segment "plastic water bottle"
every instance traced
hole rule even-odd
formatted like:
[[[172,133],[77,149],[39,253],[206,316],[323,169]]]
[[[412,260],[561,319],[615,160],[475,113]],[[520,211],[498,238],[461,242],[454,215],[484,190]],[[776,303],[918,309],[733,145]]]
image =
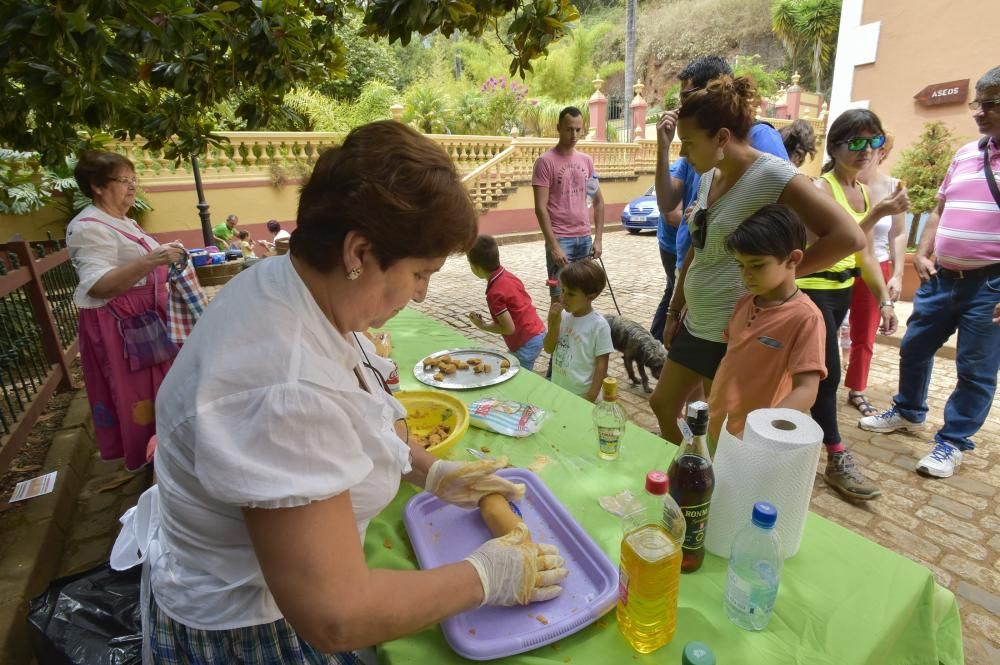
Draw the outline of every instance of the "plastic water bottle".
[[[621,546],[619,593],[616,615],[620,630],[633,649],[640,653],[649,653],[669,643],[675,634],[680,572],[685,524],[683,514],[668,492],[668,480],[665,473],[651,470],[646,477],[646,491],[641,499],[643,508],[624,517],[624,535]]]
[[[738,533],[733,542],[729,563],[724,600],[725,611],[731,621],[745,630],[760,631],[766,628],[772,613],[776,599],[783,560],[778,539],[774,529],[777,518],[777,510],[771,503],[759,502],[753,506],[751,522]]]
[[[587,178],[585,187],[586,189],[586,204],[587,208],[592,208],[593,198],[599,187],[599,179],[596,174]]]

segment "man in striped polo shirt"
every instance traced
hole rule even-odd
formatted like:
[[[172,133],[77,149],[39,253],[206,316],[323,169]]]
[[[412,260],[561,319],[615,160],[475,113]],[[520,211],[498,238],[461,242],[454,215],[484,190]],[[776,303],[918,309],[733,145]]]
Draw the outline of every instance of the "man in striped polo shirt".
[[[1000,189],[990,187],[989,178],[1000,179],[1000,65],[987,72],[977,83],[975,98],[969,105],[982,138],[962,147],[955,156],[938,193],[939,204],[928,220],[913,262],[922,283],[915,296],[914,308],[901,344],[899,387],[894,406],[884,413],[860,419],[859,428],[879,432],[922,430],[928,409],[926,400],[935,351],[958,329],[959,333],[956,360],[958,381],[944,408],[944,424],[936,434],[934,450],[918,462],[917,472],[936,477],[950,477],[961,462],[963,453],[975,448],[971,438],[980,429],[990,410],[995,394],[1000,355]]]

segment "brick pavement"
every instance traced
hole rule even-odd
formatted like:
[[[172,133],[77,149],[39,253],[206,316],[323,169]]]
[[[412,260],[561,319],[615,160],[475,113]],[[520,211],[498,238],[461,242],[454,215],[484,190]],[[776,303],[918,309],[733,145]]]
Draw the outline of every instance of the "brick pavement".
[[[990,419],[977,438],[980,447],[966,458],[956,476],[946,480],[927,480],[914,473],[915,462],[929,450],[933,429],[918,435],[901,434],[883,435],[864,432],[856,428],[857,412],[844,404],[839,419],[845,442],[857,453],[866,474],[881,485],[883,497],[867,504],[847,503],[817,479],[811,505],[813,511],[930,568],[939,583],[955,592],[960,606],[967,664],[1000,663],[1000,505],[997,500],[1000,473],[1000,400],[995,399]],[[661,296],[664,282],[655,238],[649,235],[608,234],[605,238],[605,266],[623,316],[648,325]],[[487,314],[484,295],[485,283],[472,275],[463,256],[450,258],[439,275],[433,277],[427,299],[414,307],[444,322],[471,338],[489,344],[503,344],[499,337],[478,331],[466,318],[470,309]],[[548,303],[542,242],[536,241],[501,246],[502,263],[523,280],[544,320]],[[898,349],[879,343],[873,364],[868,395],[877,406],[885,406],[896,389],[898,366]],[[609,370],[623,382],[622,399],[634,423],[654,432],[658,429],[641,387],[629,387],[620,354],[615,353]],[[955,361],[938,357],[929,395],[931,429],[940,425],[943,406],[955,382]],[[615,308],[607,290],[594,304],[600,312],[613,313]],[[538,362],[539,371],[544,372],[545,362]],[[821,456],[820,472],[826,457]]]

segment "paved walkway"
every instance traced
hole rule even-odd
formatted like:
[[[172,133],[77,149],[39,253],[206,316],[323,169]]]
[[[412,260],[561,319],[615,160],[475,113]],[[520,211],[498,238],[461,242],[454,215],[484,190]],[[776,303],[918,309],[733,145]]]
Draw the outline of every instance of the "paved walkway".
[[[857,429],[858,412],[844,405],[839,421],[846,444],[855,451],[867,475],[882,486],[883,497],[863,505],[845,502],[818,478],[813,494],[812,510],[931,569],[939,583],[955,592],[960,603],[967,664],[1000,663],[1000,506],[997,501],[1000,491],[1000,400],[995,400],[990,420],[976,438],[981,447],[967,457],[957,476],[946,480],[927,480],[914,473],[915,462],[929,450],[934,430],[915,435],[877,435]],[[664,283],[655,237],[612,232],[604,238],[605,268],[623,315],[647,326],[660,299]],[[452,257],[431,282],[428,298],[416,308],[454,327],[467,336],[489,344],[503,344],[499,337],[476,330],[465,315],[471,310],[487,313],[484,295],[485,283],[472,275],[464,257]],[[548,303],[542,242],[537,241],[501,246],[503,264],[523,280],[544,320]],[[870,376],[869,397],[879,407],[887,405],[896,388],[899,354],[895,347],[879,343]],[[613,355],[610,372],[624,383],[622,398],[633,422],[654,432],[658,428],[641,387],[628,387],[620,353]],[[937,361],[929,396],[931,428],[940,427],[942,408],[956,381],[954,361],[941,354]],[[594,304],[600,312],[614,313],[614,305],[607,290]],[[543,373],[546,362],[537,363]]]

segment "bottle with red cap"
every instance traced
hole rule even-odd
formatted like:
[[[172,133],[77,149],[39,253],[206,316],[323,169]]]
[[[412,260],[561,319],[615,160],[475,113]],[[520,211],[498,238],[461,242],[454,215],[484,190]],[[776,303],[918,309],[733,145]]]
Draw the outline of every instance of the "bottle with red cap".
[[[677,603],[685,524],[683,513],[668,491],[669,483],[666,473],[659,471],[651,471],[646,476],[645,491],[640,500],[641,507],[623,518],[624,536],[621,545],[619,596],[616,615],[620,630],[633,649],[640,653],[649,653],[669,643],[673,638],[676,628]]]

